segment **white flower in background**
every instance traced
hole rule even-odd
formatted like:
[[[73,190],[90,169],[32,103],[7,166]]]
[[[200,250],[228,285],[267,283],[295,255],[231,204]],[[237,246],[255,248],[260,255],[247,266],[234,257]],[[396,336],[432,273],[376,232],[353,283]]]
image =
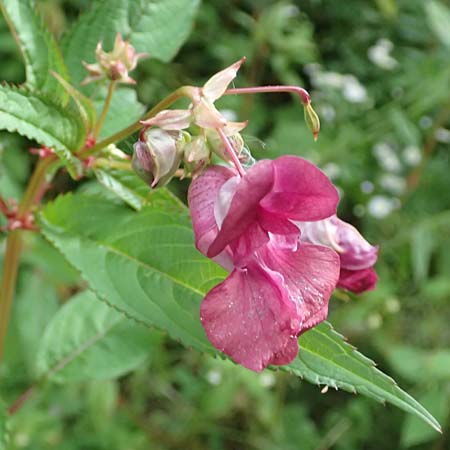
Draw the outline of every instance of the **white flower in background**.
[[[384,169],[389,172],[393,172],[397,173],[401,171],[402,165],[396,153],[392,146],[385,142],[381,142],[376,144],[373,148],[373,153],[379,164]]]
[[[367,92],[365,88],[354,75],[345,75],[342,90],[343,95],[346,100],[352,103],[359,103],[363,102],[367,100]]]
[[[272,373],[268,372],[263,372],[259,377],[259,381],[261,386],[269,388],[273,386],[274,386],[276,380],[274,375]]]
[[[441,143],[450,143],[450,132],[448,129],[442,128],[440,128],[436,130],[435,135],[436,140]]]
[[[410,146],[405,147],[402,153],[403,160],[410,166],[416,166],[420,163],[422,159],[422,155],[420,149],[417,147],[412,145]]]
[[[325,105],[320,105],[318,108],[318,112],[321,119],[323,119],[328,122],[332,122],[335,118],[336,116],[336,112],[333,106],[328,104],[323,104]]]
[[[372,193],[374,189],[374,185],[371,181],[367,180],[366,180],[362,182],[361,181],[360,188],[362,192],[367,194]]]
[[[367,90],[353,74],[342,74],[335,72],[321,72],[319,66],[310,65],[308,72],[312,78],[312,82],[315,87],[320,88],[327,87],[341,90],[343,96],[349,103],[360,103],[365,101],[368,99]]]
[[[396,175],[387,173],[381,176],[380,181],[380,185],[386,190],[393,194],[400,195],[405,191],[406,185],[406,181],[403,177]]]
[[[396,209],[400,206],[400,202],[398,198],[393,198],[381,195],[376,195],[371,198],[367,206],[367,210],[370,215],[378,219],[382,219],[386,217]]]
[[[393,44],[390,40],[382,38],[378,40],[375,45],[371,46],[368,50],[368,57],[371,62],[385,70],[391,70],[395,68],[398,64],[397,60],[390,55],[393,48]]]

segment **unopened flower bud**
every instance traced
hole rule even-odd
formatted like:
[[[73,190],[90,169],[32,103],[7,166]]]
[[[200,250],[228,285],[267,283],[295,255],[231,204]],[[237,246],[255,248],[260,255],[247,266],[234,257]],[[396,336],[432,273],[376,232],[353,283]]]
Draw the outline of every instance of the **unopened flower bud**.
[[[320,129],[320,121],[318,116],[314,109],[312,107],[310,102],[308,102],[304,107],[304,114],[306,123],[309,129],[312,133],[315,141],[317,139]]]
[[[127,73],[134,70],[139,59],[148,55],[141,53],[136,53],[134,48],[128,42],[123,40],[119,32],[116,37],[112,52],[104,52],[101,41],[97,44],[96,53],[96,57],[97,63],[93,64],[88,64],[83,61],[83,64],[90,74],[81,84],[85,84],[105,78],[122,83],[134,84],[135,82]]]
[[[206,142],[205,136],[201,135],[193,137],[191,141],[187,143],[184,147],[184,166],[186,171],[194,175],[200,170],[209,162],[211,154],[210,150]]]
[[[216,130],[208,129],[207,128],[206,133],[207,141],[210,148],[218,157],[227,162],[229,162],[230,158],[223,142]],[[244,141],[241,135],[237,131],[231,130],[227,133],[227,137],[239,159],[243,158],[242,162],[245,164],[248,158],[247,152],[243,152],[244,146]],[[245,126],[244,124],[241,129]]]
[[[135,172],[148,184],[153,188],[164,186],[170,181],[179,167],[181,160],[181,155],[180,142],[184,142],[179,132],[169,132],[155,128],[145,132],[140,140],[134,144],[134,152],[132,160],[132,166]]]

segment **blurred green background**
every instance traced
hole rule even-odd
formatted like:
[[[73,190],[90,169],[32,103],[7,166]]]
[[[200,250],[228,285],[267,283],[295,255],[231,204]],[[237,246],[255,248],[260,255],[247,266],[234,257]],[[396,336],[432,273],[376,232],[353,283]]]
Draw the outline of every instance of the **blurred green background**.
[[[443,436],[397,409],[342,392],[327,392],[282,373],[265,372],[258,375],[224,361],[214,360],[189,350],[155,331],[147,360],[135,371],[119,379],[45,386],[11,419],[11,449],[168,450],[229,450],[234,449],[325,450],[393,449],[442,450],[450,449],[450,164],[450,2],[442,0],[309,0],[299,1],[236,0],[203,0],[190,38],[172,63],[166,65],[148,58],[135,72],[139,101],[150,106],[181,84],[202,84],[210,75],[245,55],[247,60],[235,82],[236,86],[271,84],[294,84],[306,87],[321,118],[323,131],[315,144],[305,126],[300,102],[289,95],[225,97],[218,106],[241,120],[251,120],[243,135],[256,158],[271,158],[288,153],[304,156],[322,167],[341,192],[340,216],[358,227],[371,242],[380,245],[379,284],[375,291],[358,297],[340,293],[333,298],[329,318],[336,328],[437,416],[444,429]],[[2,370],[2,397],[11,403],[29,384],[31,369],[27,366],[36,339],[59,305],[82,287],[78,277],[45,242],[31,236],[21,271],[7,358]],[[0,193],[6,197],[19,197],[34,160],[26,151],[26,143],[15,135],[0,134]],[[91,2],[80,0],[50,0],[36,2],[52,31],[59,37]],[[25,79],[20,55],[3,19],[0,19],[0,78],[17,83]],[[57,181],[56,190],[71,189],[70,181],[63,179]]]

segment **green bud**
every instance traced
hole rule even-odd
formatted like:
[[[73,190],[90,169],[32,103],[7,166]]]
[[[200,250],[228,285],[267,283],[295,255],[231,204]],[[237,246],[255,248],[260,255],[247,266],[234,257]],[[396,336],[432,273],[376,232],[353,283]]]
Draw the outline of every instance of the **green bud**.
[[[316,141],[320,130],[320,121],[318,116],[314,109],[312,107],[310,102],[304,106],[304,115],[306,123],[309,129],[312,133],[315,141]]]

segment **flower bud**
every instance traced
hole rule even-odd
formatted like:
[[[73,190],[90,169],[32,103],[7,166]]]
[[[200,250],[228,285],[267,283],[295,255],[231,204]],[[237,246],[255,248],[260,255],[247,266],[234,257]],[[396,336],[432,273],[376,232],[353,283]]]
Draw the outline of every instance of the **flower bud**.
[[[153,188],[164,186],[170,181],[179,167],[181,160],[182,145],[184,141],[179,132],[169,132],[159,129],[150,129],[143,134],[141,139],[134,144],[134,152],[132,160],[132,166],[135,172],[148,184]]]
[[[90,74],[81,84],[85,84],[105,78],[122,83],[135,84],[135,81],[129,77],[128,72],[134,70],[139,59],[148,55],[141,53],[136,53],[134,48],[128,42],[123,40],[119,32],[116,37],[112,52],[104,52],[101,41],[97,44],[96,53],[96,57],[97,63],[93,64],[88,64],[83,61],[83,64]]]
[[[216,130],[211,129],[207,129],[206,132],[207,141],[211,151],[215,153],[218,157],[227,162],[231,161],[229,157],[224,144]],[[237,132],[233,132],[232,134],[227,134],[228,139],[233,147],[238,158],[244,157],[244,165],[248,158],[247,152],[243,153],[244,145],[244,141],[241,135]]]
[[[306,123],[309,129],[313,134],[314,139],[316,142],[320,129],[320,121],[318,116],[314,109],[312,107],[310,102],[308,102],[304,107],[304,115]]]
[[[184,165],[186,172],[190,173],[194,175],[196,174],[209,162],[211,154],[209,147],[207,145],[205,136],[200,135],[192,138],[193,139],[184,146]]]

